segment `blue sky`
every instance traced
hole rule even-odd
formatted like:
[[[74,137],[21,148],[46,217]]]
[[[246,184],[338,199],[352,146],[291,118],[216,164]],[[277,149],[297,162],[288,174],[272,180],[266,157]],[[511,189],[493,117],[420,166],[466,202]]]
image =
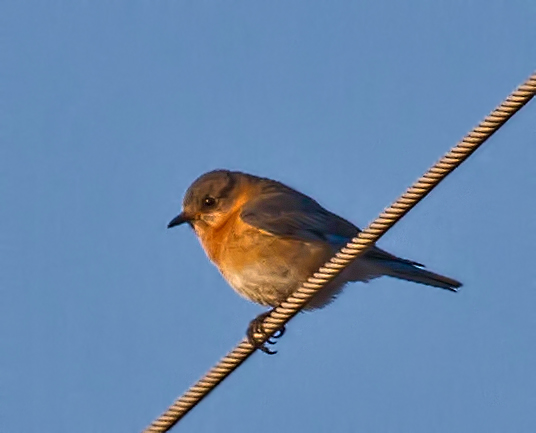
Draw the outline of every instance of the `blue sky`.
[[[167,222],[179,212],[183,192],[198,175],[213,168],[238,169],[282,180],[363,228],[534,70],[536,55],[536,4],[532,1],[364,2],[337,1],[203,2],[119,1],[107,2],[1,2],[0,7],[1,45],[0,92],[0,267],[0,333],[0,432],[130,432],[140,431],[241,339],[248,322],[263,309],[236,296],[207,259],[190,229],[165,230]],[[458,295],[385,277],[368,284],[352,284],[331,307],[293,319],[274,357],[256,354],[185,418],[173,431],[294,432],[531,432],[536,424],[536,318],[535,223],[536,107],[534,100],[379,242],[388,251],[417,261],[466,284]]]

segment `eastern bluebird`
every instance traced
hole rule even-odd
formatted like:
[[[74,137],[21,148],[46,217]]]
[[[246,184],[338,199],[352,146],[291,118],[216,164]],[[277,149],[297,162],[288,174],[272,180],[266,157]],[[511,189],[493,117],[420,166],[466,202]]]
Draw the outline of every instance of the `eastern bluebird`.
[[[355,225],[320,206],[315,200],[279,182],[235,171],[217,170],[202,174],[188,189],[183,199],[183,211],[168,224],[170,228],[186,222],[193,228],[208,256],[234,290],[244,297],[261,305],[275,307],[283,301],[360,231]],[[323,307],[331,302],[341,291],[346,283],[352,281],[367,281],[385,275],[453,291],[462,286],[460,282],[424,269],[420,263],[399,258],[373,245],[313,297],[305,309],[310,310]],[[249,325],[248,336],[251,342],[256,345],[254,337],[255,332],[263,334],[262,321],[269,312],[260,315]],[[273,353],[267,347],[261,346],[262,351]]]

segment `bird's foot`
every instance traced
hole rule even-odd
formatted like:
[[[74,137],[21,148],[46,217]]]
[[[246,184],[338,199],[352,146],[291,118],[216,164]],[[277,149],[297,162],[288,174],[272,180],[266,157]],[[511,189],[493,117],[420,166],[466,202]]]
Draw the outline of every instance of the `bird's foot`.
[[[273,350],[266,346],[266,344],[273,345],[275,344],[277,339],[284,335],[285,331],[285,326],[275,332],[273,335],[264,342],[261,341],[269,334],[264,327],[264,321],[270,314],[272,310],[271,310],[257,316],[256,318],[251,321],[248,327],[247,332],[247,337],[250,343],[255,347],[265,353],[272,355],[277,353],[277,351]],[[261,339],[257,339],[254,334],[260,334],[263,336]]]

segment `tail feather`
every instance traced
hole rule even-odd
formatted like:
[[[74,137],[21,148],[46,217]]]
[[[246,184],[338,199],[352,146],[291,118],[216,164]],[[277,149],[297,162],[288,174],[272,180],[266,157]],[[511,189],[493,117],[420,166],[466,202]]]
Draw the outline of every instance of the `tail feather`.
[[[436,287],[449,290],[456,292],[463,284],[458,281],[447,277],[424,269],[421,264],[394,256],[377,248],[371,251],[367,251],[365,257],[374,262],[375,266],[381,265],[382,274],[389,276],[430,286]]]
[[[405,265],[407,269],[396,269],[390,268],[386,271],[386,275],[397,278],[444,289],[450,290],[455,292],[463,285],[460,282],[442,275],[431,272],[424,269],[409,265]]]

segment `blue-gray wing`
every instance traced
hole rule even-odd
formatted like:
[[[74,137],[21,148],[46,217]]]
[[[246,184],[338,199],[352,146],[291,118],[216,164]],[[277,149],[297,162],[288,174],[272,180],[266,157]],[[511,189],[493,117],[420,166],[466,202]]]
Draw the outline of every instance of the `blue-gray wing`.
[[[311,198],[289,188],[266,194],[262,194],[257,198],[249,202],[244,206],[240,216],[244,222],[274,235],[306,241],[326,241],[333,245],[342,246],[358,234],[359,230],[356,226],[344,219],[326,210]]]

